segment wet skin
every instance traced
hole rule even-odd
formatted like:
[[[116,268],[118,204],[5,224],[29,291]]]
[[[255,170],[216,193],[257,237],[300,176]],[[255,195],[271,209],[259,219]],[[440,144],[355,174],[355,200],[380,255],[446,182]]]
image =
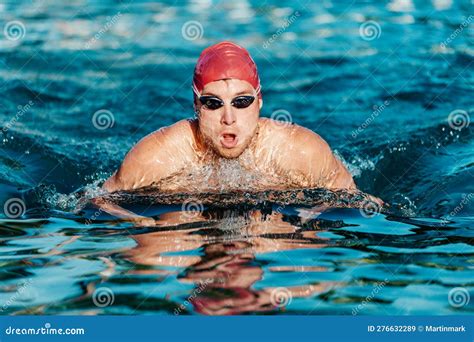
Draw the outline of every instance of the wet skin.
[[[257,97],[248,108],[237,108],[232,105],[232,99],[242,95],[256,95],[254,89],[248,82],[235,79],[228,79],[209,83],[203,88],[202,95],[216,96],[224,102],[224,106],[214,110],[208,108],[195,99],[196,119],[182,120],[170,126],[162,128],[146,136],[129,151],[119,169],[104,183],[103,188],[109,192],[154,187],[159,191],[168,192],[189,192],[246,190],[293,189],[314,187],[352,191],[358,190],[350,173],[339,159],[335,157],[327,143],[317,134],[310,130],[295,124],[280,122],[259,116],[264,101]],[[107,212],[120,218],[132,221],[139,225],[154,225],[155,221],[151,218],[139,216],[116,205],[97,198],[93,202]],[[229,171],[239,170],[229,176]],[[378,198],[372,198],[382,204]]]
[[[236,108],[231,105],[232,99],[240,95],[255,95],[253,87],[246,81],[230,79],[211,82],[205,86],[201,95],[212,95],[224,100],[224,106],[215,110],[211,110],[196,101],[197,119],[180,121],[170,126],[162,128],[145,137],[131,149],[116,173],[105,182],[104,189],[109,191],[130,190],[151,186],[155,186],[163,191],[173,191],[187,189],[195,183],[199,183],[199,178],[191,177],[192,183],[182,175],[209,165],[217,165],[222,159],[235,160],[245,170],[256,174],[262,189],[283,188],[323,187],[333,189],[356,189],[351,174],[333,154],[327,143],[317,134],[296,124],[284,123],[265,118],[260,118],[260,110],[264,102],[257,98],[248,108]],[[207,190],[205,184],[198,190]],[[250,184],[253,189],[256,184]]]

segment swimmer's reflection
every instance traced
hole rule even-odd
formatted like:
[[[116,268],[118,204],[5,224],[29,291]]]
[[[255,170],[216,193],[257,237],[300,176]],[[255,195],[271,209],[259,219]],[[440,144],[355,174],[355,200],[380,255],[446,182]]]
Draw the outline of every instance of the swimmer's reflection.
[[[195,291],[187,298],[196,312],[209,315],[228,315],[284,309],[283,304],[292,304],[282,301],[281,295],[293,298],[313,296],[325,292],[334,287],[335,283],[324,282],[284,288],[281,294],[277,284],[269,288],[256,288],[256,283],[264,278],[264,272],[291,271],[306,271],[305,266],[293,266],[290,257],[286,266],[279,269],[271,268],[264,270],[265,262],[257,259],[256,254],[305,248],[311,249],[325,247],[324,240],[314,238],[314,231],[300,231],[296,226],[284,221],[284,216],[279,213],[263,214],[259,211],[254,211],[246,216],[241,216],[229,211],[222,212],[214,211],[200,214],[191,218],[180,212],[168,213],[160,217],[159,225],[169,226],[196,223],[202,221],[210,222],[205,227],[175,230],[160,231],[133,236],[139,245],[128,253],[129,259],[137,264],[181,267],[185,269],[178,278],[183,282],[195,284]],[[202,256],[171,253],[189,251],[202,248]],[[174,314],[190,311],[189,307],[178,307]],[[307,267],[312,271],[325,271],[325,268]]]

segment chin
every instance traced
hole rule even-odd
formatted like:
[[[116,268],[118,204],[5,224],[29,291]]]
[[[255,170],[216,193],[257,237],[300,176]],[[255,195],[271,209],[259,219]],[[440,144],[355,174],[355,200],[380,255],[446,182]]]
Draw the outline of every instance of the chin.
[[[220,148],[216,149],[217,154],[221,157],[224,158],[229,159],[233,159],[237,158],[242,154],[245,149],[246,148],[239,148],[235,147],[237,148],[228,149]]]

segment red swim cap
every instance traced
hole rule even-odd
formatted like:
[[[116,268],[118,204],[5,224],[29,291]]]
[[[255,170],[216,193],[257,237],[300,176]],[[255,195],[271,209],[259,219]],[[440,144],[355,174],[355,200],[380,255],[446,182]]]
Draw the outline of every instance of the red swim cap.
[[[247,50],[229,41],[225,41],[211,46],[203,50],[195,66],[193,82],[193,90],[196,95],[200,94],[206,84],[218,80],[234,78],[246,81],[252,85],[261,99],[260,82],[256,65]]]

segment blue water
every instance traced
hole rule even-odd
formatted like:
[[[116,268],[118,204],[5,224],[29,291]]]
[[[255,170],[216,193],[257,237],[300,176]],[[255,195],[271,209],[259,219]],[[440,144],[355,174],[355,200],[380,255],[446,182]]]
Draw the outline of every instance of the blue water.
[[[0,39],[0,119],[3,125],[0,155],[0,200],[4,209],[0,225],[0,308],[3,314],[241,314],[473,314],[474,134],[467,121],[473,117],[474,55],[473,5],[469,0],[397,1],[300,1],[287,8],[277,1],[116,2],[112,1],[8,1],[0,4],[0,24],[21,21],[18,40],[4,32]],[[248,48],[258,65],[263,88],[263,117],[282,109],[292,121],[316,131],[325,138],[351,171],[359,188],[383,199],[391,208],[370,217],[353,208],[331,208],[319,215],[303,205],[265,202],[255,205],[239,205],[243,194],[231,194],[232,210],[206,204],[196,215],[183,212],[179,197],[167,205],[147,198],[127,203],[130,208],[156,218],[158,227],[137,227],[104,214],[86,202],[97,193],[99,185],[117,168],[128,149],[143,136],[163,126],[193,115],[190,83],[194,64],[202,48],[228,38]],[[360,33],[361,24],[375,21],[375,38]],[[197,38],[181,31],[192,20],[198,21]],[[104,109],[112,120],[98,125],[93,113]],[[20,204],[18,214],[4,212],[8,201],[14,199]],[[461,127],[448,118],[452,112],[462,113]]]

